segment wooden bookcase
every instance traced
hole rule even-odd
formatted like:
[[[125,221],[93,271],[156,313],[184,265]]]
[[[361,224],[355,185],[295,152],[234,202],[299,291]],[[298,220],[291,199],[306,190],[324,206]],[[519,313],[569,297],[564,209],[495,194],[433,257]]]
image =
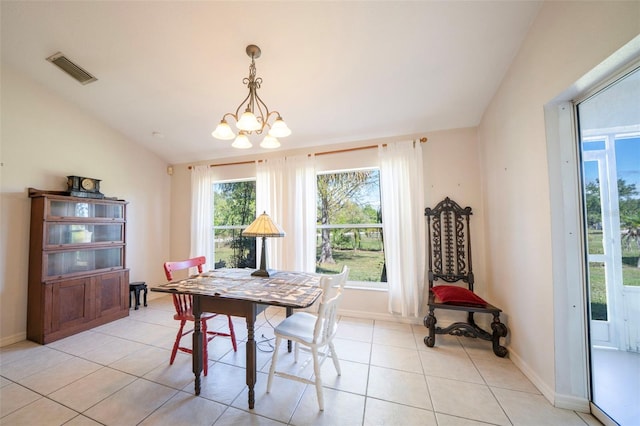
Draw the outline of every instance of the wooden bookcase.
[[[30,189],[31,211],[27,322],[27,338],[41,344],[46,344],[128,315],[129,272],[125,264],[126,234],[126,201],[72,197],[53,192]]]

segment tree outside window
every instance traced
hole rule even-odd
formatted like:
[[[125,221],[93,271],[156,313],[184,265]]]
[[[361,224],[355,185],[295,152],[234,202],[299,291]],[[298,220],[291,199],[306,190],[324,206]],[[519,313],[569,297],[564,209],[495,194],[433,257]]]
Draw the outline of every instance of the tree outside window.
[[[386,269],[383,245],[382,222],[380,203],[379,169],[365,169],[323,173],[317,175],[317,244],[316,273],[339,273],[344,264],[350,267],[349,281],[376,283],[386,282]]]
[[[241,232],[255,219],[256,209],[256,183],[253,179],[248,181],[220,182],[213,185],[214,196],[213,233],[215,248],[215,268],[256,268],[256,249],[255,238],[242,237]]]

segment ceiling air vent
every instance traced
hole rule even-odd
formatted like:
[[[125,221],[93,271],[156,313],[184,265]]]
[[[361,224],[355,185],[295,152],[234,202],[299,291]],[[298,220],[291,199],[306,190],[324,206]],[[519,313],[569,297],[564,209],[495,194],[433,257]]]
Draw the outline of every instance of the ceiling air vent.
[[[69,75],[83,85],[93,82],[98,79],[92,75],[79,66],[74,63],[66,57],[61,52],[57,52],[46,59],[58,67]]]

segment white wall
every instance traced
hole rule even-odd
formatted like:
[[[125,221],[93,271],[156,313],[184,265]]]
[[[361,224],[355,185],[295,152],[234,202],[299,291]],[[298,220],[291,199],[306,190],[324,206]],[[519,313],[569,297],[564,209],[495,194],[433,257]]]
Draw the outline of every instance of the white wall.
[[[569,353],[554,351],[554,332],[566,326],[563,318],[554,318],[554,286],[552,270],[553,262],[564,262],[563,257],[552,258],[550,186],[550,174],[547,163],[544,112],[545,105],[640,32],[640,2],[545,2],[510,69],[484,115],[478,130],[479,143],[481,152],[488,276],[493,285],[489,292],[495,302],[510,314],[510,356],[553,404],[560,398],[584,398],[586,389],[556,389],[556,373],[561,376],[570,372],[556,369],[556,359],[568,362]]]
[[[166,171],[166,163],[154,154],[141,147],[35,83],[22,77],[3,64],[1,78],[1,168],[0,221],[2,230],[0,237],[0,346],[23,340],[26,335],[26,318],[30,204],[27,188],[32,187],[44,190],[66,190],[66,175],[80,175],[102,179],[101,190],[106,196],[118,197],[128,201],[126,264],[132,281],[162,282],[164,276],[160,260],[169,257],[169,215],[170,181]]]
[[[425,206],[433,207],[440,201],[448,196],[463,207],[470,206],[473,214],[471,222],[473,271],[475,280],[474,291],[483,297],[489,297],[489,285],[486,275],[484,245],[485,238],[483,225],[484,219],[484,214],[480,173],[480,159],[476,128],[465,128],[434,132],[428,134],[429,140],[424,149]]]

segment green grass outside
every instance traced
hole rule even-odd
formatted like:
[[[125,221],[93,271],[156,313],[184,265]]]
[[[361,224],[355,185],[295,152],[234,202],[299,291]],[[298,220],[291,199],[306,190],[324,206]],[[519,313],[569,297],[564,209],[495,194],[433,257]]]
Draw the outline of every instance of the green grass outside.
[[[223,261],[226,263],[225,267],[233,267],[233,249],[227,245],[221,246],[216,246],[215,251],[215,259],[216,263]]]
[[[343,265],[347,264],[350,268],[349,281],[356,281],[379,282],[384,261],[384,256],[382,251],[349,250],[337,249],[333,248],[333,255],[336,264],[328,264],[328,263],[317,265],[316,272],[321,273],[339,273],[342,269]],[[216,263],[223,259],[229,267],[233,254],[233,250],[227,246],[216,247],[215,253]]]
[[[589,264],[589,278],[592,319],[607,320],[605,276],[604,264],[593,262]],[[640,268],[637,268],[638,256],[640,256],[640,250],[637,246],[632,248],[623,247],[622,256],[622,264],[623,284],[629,286],[640,286]],[[588,234],[588,246],[590,254],[603,254],[602,235],[602,231],[594,230],[590,230]]]
[[[333,257],[336,263],[334,264],[323,263],[316,266],[316,272],[321,273],[339,273],[342,269],[343,265],[348,265],[350,269],[349,274],[349,281],[379,282],[381,275],[384,262],[384,256],[382,251],[365,251],[361,250],[357,251],[349,250],[333,249]]]

